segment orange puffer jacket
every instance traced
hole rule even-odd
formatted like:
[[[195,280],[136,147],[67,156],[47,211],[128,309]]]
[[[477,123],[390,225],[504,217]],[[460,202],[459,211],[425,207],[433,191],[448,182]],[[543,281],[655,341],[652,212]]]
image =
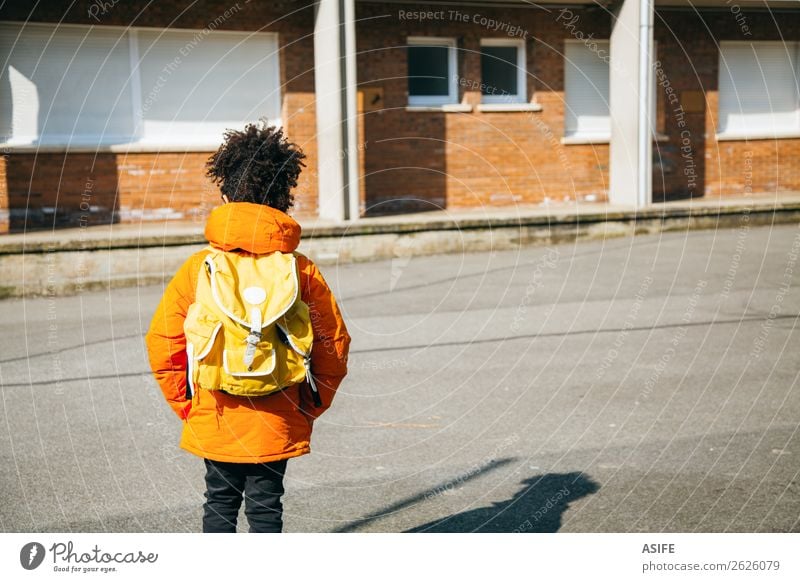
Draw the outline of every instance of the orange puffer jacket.
[[[320,272],[310,259],[299,254],[301,298],[310,308],[314,339],[312,354],[312,370],[322,401],[322,407],[313,407],[308,385],[304,383],[292,386],[274,394],[257,398],[236,397],[219,391],[197,390],[190,401],[186,401],[186,381],[187,359],[183,324],[188,308],[194,301],[197,280],[206,251],[196,253],[187,260],[168,285],[153,318],[145,340],[153,373],[169,405],[185,421],[180,445],[183,449],[207,459],[226,462],[258,463],[275,461],[309,453],[313,420],[330,406],[339,385],[347,372],[347,361],[350,339],[334,297]],[[222,204],[212,211],[204,233],[211,245],[222,250],[254,254],[294,251],[300,242],[300,225],[286,214],[266,206],[241,202]]]

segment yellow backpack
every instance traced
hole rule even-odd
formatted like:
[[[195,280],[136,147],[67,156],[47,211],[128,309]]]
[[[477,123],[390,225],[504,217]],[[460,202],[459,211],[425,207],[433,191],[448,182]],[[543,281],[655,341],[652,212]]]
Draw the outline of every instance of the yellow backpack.
[[[251,256],[222,251],[209,247],[210,251],[206,257],[198,277],[195,302],[189,307],[184,324],[184,330],[187,342],[188,370],[187,395],[198,389],[219,390],[238,396],[254,397],[267,395],[304,380],[308,381],[316,407],[320,405],[319,395],[311,373],[311,353],[313,334],[308,307],[300,298],[299,274],[295,254],[276,252],[267,255]]]

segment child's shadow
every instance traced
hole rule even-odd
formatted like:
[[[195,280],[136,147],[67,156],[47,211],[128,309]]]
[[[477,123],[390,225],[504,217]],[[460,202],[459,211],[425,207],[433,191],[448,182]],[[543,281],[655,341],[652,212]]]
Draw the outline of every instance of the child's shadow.
[[[600,486],[590,478],[579,472],[562,474],[551,473],[526,479],[521,484],[525,486],[509,500],[494,503],[489,507],[483,507],[462,512],[409,529],[408,532],[510,532],[533,533],[555,532],[560,529],[562,514],[567,509],[570,502],[596,492]]]

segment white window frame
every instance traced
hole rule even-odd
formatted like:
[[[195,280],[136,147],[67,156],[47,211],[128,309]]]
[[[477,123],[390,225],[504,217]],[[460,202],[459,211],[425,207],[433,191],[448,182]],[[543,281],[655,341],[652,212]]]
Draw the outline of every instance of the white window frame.
[[[424,46],[435,47],[442,46],[448,48],[448,69],[447,73],[448,87],[448,94],[439,96],[423,95],[414,95],[408,94],[408,105],[417,107],[450,105],[458,103],[458,83],[457,46],[456,39],[451,37],[415,36],[409,36],[406,41],[407,47],[418,46]]]
[[[717,87],[717,124],[715,129],[716,133],[715,137],[718,141],[756,139],[781,139],[800,138],[800,84],[800,41],[721,41],[719,45]],[[794,69],[796,94],[795,126],[788,128],[765,127],[762,129],[746,130],[722,131],[720,121],[720,109],[722,77],[730,67],[729,63],[725,61],[722,49],[726,46],[735,46],[737,45],[778,45],[786,47],[787,51],[794,51],[794,57],[795,71]]]
[[[502,104],[504,103],[515,104],[527,103],[527,67],[525,43],[524,39],[492,38],[483,38],[480,42],[481,47],[517,47],[517,95],[485,95],[481,94],[481,103],[488,104]],[[480,75],[483,77],[483,70]]]
[[[566,45],[586,45],[586,42],[578,39],[569,38],[564,40],[565,46],[563,58],[564,62],[564,137],[561,141],[566,144],[610,143],[611,135],[610,102],[610,62],[606,64],[609,68],[609,95],[606,104],[609,109],[609,129],[608,134],[602,133],[597,133],[591,134],[575,132],[568,134],[566,126],[568,111],[566,80],[566,70],[568,65]],[[608,42],[610,47],[610,39],[602,39],[598,38],[593,40],[597,41]],[[610,48],[608,52],[610,58]]]
[[[586,134],[576,133],[566,134],[566,128],[567,106],[566,85],[564,89],[564,136],[561,141],[562,143],[579,145],[584,144],[601,144],[610,143],[611,139],[611,127],[612,121],[610,115],[611,83],[611,62],[609,59],[609,95],[607,104],[609,107],[609,134]],[[667,138],[658,133],[657,128],[657,94],[658,88],[657,81],[654,74],[653,87],[650,97],[650,110],[649,115],[651,123],[651,133],[654,139],[661,142]],[[587,45],[586,41],[574,39],[564,39],[565,44],[582,44]],[[653,50],[654,60],[657,60],[658,50],[658,44],[655,40],[653,43]],[[603,39],[599,38],[593,40],[598,41],[609,42],[609,48],[606,52],[611,60],[610,39]],[[564,53],[564,68],[566,76],[566,47]]]
[[[125,30],[128,37],[130,56],[130,82],[134,124],[141,120],[141,111],[142,105],[139,43],[137,32],[142,31],[168,33],[173,31],[200,34],[212,36],[216,33],[246,37],[255,36],[272,39],[276,47],[273,83],[277,94],[278,112],[282,111],[283,94],[280,79],[281,61],[279,35],[274,32],[258,32],[234,30],[208,30],[204,28],[188,28],[136,27],[109,25],[100,26],[80,24],[62,23],[26,22],[25,27],[40,27],[54,29],[69,27],[83,29],[94,28]],[[83,140],[79,143],[25,144],[10,142],[0,142],[0,147],[8,151],[33,151],[37,152],[58,151],[101,151],[124,152],[151,151],[210,151],[217,148],[222,142],[223,137],[220,133],[219,140],[207,143],[199,142],[195,139],[175,139],[168,141],[148,142],[140,135],[131,135],[131,142],[119,144],[105,144],[99,141],[103,137],[99,135],[85,137],[96,138],[97,142],[87,146]],[[280,116],[268,119],[271,125],[282,126],[283,120]],[[2,24],[20,25],[20,22],[0,20]]]

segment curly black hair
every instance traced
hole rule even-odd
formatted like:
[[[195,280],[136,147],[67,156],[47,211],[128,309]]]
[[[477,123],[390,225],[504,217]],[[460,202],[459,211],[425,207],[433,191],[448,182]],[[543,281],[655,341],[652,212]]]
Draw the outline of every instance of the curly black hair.
[[[206,163],[206,174],[232,202],[249,202],[267,205],[284,212],[294,205],[294,197],[291,191],[297,184],[298,177],[305,165],[302,161],[306,156],[298,146],[285,138],[282,129],[267,125],[266,119],[256,124],[247,124],[243,131],[227,130],[224,135],[224,142]]]

